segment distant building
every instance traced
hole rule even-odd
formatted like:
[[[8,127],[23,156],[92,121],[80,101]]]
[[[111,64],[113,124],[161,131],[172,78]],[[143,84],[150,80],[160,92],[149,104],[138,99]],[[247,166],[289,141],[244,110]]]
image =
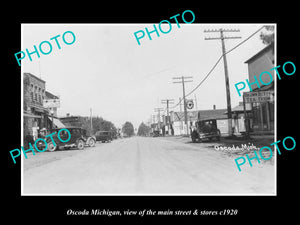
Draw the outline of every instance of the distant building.
[[[259,76],[262,72],[267,71],[271,73],[273,78],[273,82],[270,84],[265,86],[260,83],[260,88],[255,84],[251,86],[253,90],[252,92],[261,92],[270,93],[274,96],[274,81],[276,77],[274,77],[275,70],[270,71],[270,69],[274,67],[274,44],[270,44],[249,59],[244,63],[248,63],[249,81],[250,83],[255,82],[254,77],[255,75],[259,81]],[[274,100],[263,102],[251,102],[251,113],[250,117],[252,121],[251,128],[250,126],[250,131],[259,132],[267,132],[274,133]],[[271,77],[267,76],[262,76],[261,78],[264,83],[269,83]]]
[[[70,126],[81,127],[84,125],[84,121],[83,119],[87,117],[77,116],[72,116],[69,114],[68,114],[64,117],[60,117],[60,119],[66,126]]]
[[[217,120],[217,125],[220,130],[221,134],[227,134],[228,132],[228,128],[227,124],[228,124],[226,112],[226,109],[218,109],[214,108],[215,109],[207,110],[188,111],[188,117],[187,115],[188,122],[188,126],[192,125],[195,126],[195,122],[200,118],[200,120],[215,119]],[[187,131],[186,126],[184,120],[184,112],[177,112],[171,111],[170,113],[174,131],[174,135],[186,135]]]
[[[243,102],[239,102],[239,105],[236,106],[231,109],[232,113],[232,118],[234,130],[234,133],[237,134],[245,133],[246,132],[245,123],[245,116],[244,111]],[[246,103],[245,106],[245,110],[248,115],[252,114],[251,113],[251,105],[250,103]],[[248,120],[249,126],[250,127],[252,127],[253,121],[251,117],[249,121]],[[227,110],[225,113],[227,114]]]

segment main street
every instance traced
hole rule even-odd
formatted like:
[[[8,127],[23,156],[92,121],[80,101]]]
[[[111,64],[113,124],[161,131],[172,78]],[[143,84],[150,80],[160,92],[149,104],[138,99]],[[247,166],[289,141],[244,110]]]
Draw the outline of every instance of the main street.
[[[110,143],[97,143],[95,147],[87,147],[83,150],[61,150],[53,152],[45,152],[34,155],[28,155],[28,159],[23,159],[23,194],[63,194],[79,195],[90,194],[96,195],[107,194],[141,194],[160,194],[164,195],[173,194],[267,194],[274,194],[275,178],[274,166],[268,163],[262,164],[253,163],[253,167],[245,166],[241,172],[238,171],[233,158],[228,157],[212,148],[205,147],[205,143],[184,143],[171,138],[131,137],[132,138],[117,139]]]

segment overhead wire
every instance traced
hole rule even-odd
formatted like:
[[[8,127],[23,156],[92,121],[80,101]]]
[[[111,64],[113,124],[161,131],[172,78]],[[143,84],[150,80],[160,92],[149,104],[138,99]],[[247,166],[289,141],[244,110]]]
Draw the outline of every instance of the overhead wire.
[[[265,25],[263,26],[249,36],[234,47],[227,51],[219,57],[219,58],[213,66],[208,73],[198,85],[191,91],[186,95],[185,94],[185,98],[192,94],[195,91],[200,87],[205,80],[206,80],[216,67],[224,56],[225,55],[229,53],[234,50],[247,41],[257,33],[265,27]],[[169,108],[174,108],[178,106],[183,101],[183,97],[177,104]]]

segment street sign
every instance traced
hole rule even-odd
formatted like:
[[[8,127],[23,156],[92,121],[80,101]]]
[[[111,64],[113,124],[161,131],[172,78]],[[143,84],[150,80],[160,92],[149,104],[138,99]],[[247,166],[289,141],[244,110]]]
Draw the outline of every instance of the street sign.
[[[189,109],[193,109],[194,105],[193,100],[187,100],[186,103],[186,107]]]
[[[56,108],[60,107],[60,99],[44,99],[43,102],[43,106],[46,108]]]
[[[245,103],[251,103],[256,102],[260,103],[265,102],[273,102],[274,100],[274,92],[273,90],[271,91],[264,91],[248,92],[244,92],[243,94],[245,101]]]

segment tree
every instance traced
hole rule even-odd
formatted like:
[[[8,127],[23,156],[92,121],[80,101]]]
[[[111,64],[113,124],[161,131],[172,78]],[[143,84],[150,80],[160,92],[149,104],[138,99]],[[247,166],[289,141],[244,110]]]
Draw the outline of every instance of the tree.
[[[142,136],[148,136],[150,132],[151,128],[150,127],[146,125],[142,122],[139,126],[137,135]]]
[[[261,32],[260,37],[261,41],[262,39],[263,44],[269,45],[270,44],[274,42],[274,26],[265,26],[265,30]]]
[[[105,120],[101,117],[96,116],[98,117],[96,117],[92,117],[93,130],[91,130],[90,121],[90,117],[81,117],[79,118],[79,122],[81,127],[87,130],[87,132],[89,135],[93,134],[98,131],[111,131],[116,134],[117,130],[114,124],[110,121]]]
[[[126,135],[130,137],[130,136],[134,135],[134,128],[132,123],[127,121],[123,126],[122,128],[122,132]]]

